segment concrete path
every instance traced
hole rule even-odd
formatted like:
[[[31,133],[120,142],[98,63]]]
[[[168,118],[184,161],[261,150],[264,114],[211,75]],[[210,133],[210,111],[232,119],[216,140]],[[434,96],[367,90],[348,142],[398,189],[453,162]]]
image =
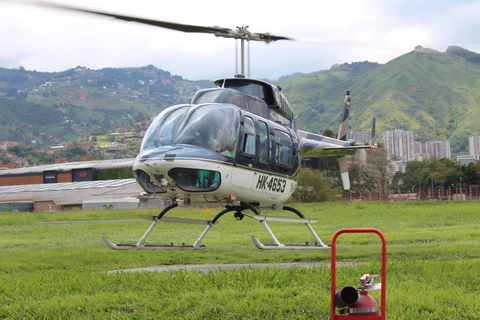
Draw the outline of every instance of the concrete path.
[[[104,223],[123,222],[136,221],[140,219],[128,219],[126,220],[97,220],[77,221],[57,221],[37,222],[33,223],[37,225],[50,224],[74,224],[93,223]]]
[[[179,270],[192,271],[221,271],[230,270],[251,269],[278,268],[286,269],[289,268],[301,268],[324,267],[330,268],[330,263],[322,262],[316,263],[265,263],[243,264],[215,264],[193,265],[168,265],[145,267],[129,269],[112,270],[107,273],[126,272],[152,272],[175,271]],[[342,263],[337,263],[337,267],[344,266],[356,266],[365,263],[359,262],[344,262]]]

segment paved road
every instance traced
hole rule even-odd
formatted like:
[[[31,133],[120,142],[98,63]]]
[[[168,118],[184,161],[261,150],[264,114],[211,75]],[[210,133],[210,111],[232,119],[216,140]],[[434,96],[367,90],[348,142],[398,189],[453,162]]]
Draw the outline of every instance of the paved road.
[[[330,263],[319,262],[317,263],[265,263],[243,264],[214,264],[192,265],[168,265],[145,267],[130,269],[112,270],[107,273],[124,272],[153,272],[174,271],[178,270],[195,271],[219,271],[232,270],[249,269],[278,268],[286,269],[289,268],[301,268],[324,267],[330,267]],[[365,263],[359,262],[353,263],[351,262],[346,262],[342,263],[337,263],[337,266],[354,266]]]

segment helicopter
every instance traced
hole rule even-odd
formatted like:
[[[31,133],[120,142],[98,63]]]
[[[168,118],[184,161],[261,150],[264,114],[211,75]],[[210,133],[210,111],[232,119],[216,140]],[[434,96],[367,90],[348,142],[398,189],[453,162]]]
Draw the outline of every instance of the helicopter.
[[[233,211],[235,219],[242,220],[245,209],[254,212],[253,218],[259,220],[272,240],[272,244],[262,244],[255,235],[250,238],[258,249],[328,249],[310,225],[318,220],[307,219],[296,208],[280,205],[287,201],[295,190],[302,156],[336,156],[339,162],[343,186],[346,191],[350,187],[345,155],[354,154],[357,149],[373,149],[375,145],[358,145],[352,140],[346,141],[346,133],[351,102],[349,91],[345,96],[342,122],[337,139],[295,129],[294,113],[281,91],[280,87],[263,81],[238,77],[215,80],[216,88],[200,90],[195,94],[190,103],[169,107],[159,114],[147,130],[140,147],[140,152],[134,161],[133,173],[137,182],[147,194],[172,196],[175,201],[157,216],[140,216],[147,220],[153,220],[151,226],[137,244],[115,244],[106,237],[102,237],[107,246],[116,250],[153,249],[203,249],[202,240],[223,215]],[[193,245],[145,245],[145,240],[160,221],[185,223],[206,224],[206,228]],[[266,221],[275,221],[305,224],[314,238],[314,244],[291,245],[280,243],[269,227]],[[220,203],[226,207],[211,220],[184,219],[165,217],[166,213],[178,206],[202,203]],[[284,210],[294,213],[297,217],[266,216],[260,213],[260,209]],[[374,123],[371,136],[374,137]]]
[[[296,187],[302,156],[314,157],[333,156],[338,158],[343,186],[347,191],[350,187],[345,156],[354,154],[358,149],[374,149],[375,118],[372,127],[372,140],[369,145],[359,145],[353,140],[346,139],[351,98],[347,90],[343,105],[343,116],[336,139],[317,134],[299,130],[295,126],[296,115],[278,85],[245,77],[245,43],[252,41],[272,42],[293,39],[268,33],[253,33],[244,26],[232,29],[215,26],[208,27],[153,20],[77,8],[44,2],[34,2],[35,5],[95,14],[185,32],[213,34],[218,37],[232,38],[241,42],[241,71],[233,77],[214,81],[215,88],[199,90],[188,103],[167,107],[157,116],[146,131],[132,169],[134,177],[148,197],[160,195],[172,199],[172,204],[163,209],[158,216],[139,216],[153,222],[136,244],[115,244],[107,237],[101,237],[108,247],[115,250],[197,250],[207,248],[200,242],[225,214],[233,212],[236,219],[241,220],[245,215],[244,211],[250,210],[255,218],[260,222],[272,240],[271,244],[262,244],[256,236],[251,237],[255,246],[260,249],[330,249],[329,245],[324,244],[310,225],[318,220],[308,219],[298,210],[282,204],[288,201]],[[147,238],[159,222],[174,222],[206,225],[205,229],[193,245],[157,245],[145,244]],[[282,244],[267,225],[269,221],[305,224],[314,239],[312,244]],[[201,203],[211,205],[220,205],[225,208],[211,220],[174,218],[164,216],[177,206],[188,206]],[[281,210],[293,213],[294,217],[262,215],[260,211],[265,209]]]

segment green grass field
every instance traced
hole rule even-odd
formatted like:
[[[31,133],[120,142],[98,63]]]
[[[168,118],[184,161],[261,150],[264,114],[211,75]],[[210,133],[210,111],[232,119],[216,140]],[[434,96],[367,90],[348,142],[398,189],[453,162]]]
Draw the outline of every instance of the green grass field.
[[[330,262],[330,251],[264,251],[255,249],[249,235],[257,235],[265,244],[270,241],[259,221],[246,217],[241,221],[235,220],[232,214],[226,214],[204,239],[207,249],[199,251],[116,251],[107,249],[100,237],[107,234],[112,241],[119,243],[135,243],[148,228],[149,222],[137,218],[139,214],[157,214],[158,211],[106,211],[47,213],[0,213],[0,319],[285,319],[328,319],[330,314],[330,269],[323,267],[304,269],[287,269],[273,268],[254,270],[202,272],[186,271],[127,273],[105,273],[110,270],[158,265],[181,264],[315,262]],[[343,228],[377,228],[383,232],[387,240],[387,294],[386,315],[388,319],[480,319],[480,269],[478,265],[480,254],[480,202],[387,202],[294,204],[306,217],[320,220],[312,226],[325,243],[330,243],[334,233]],[[356,266],[337,268],[337,286],[358,285],[357,279],[364,273],[380,273],[381,241],[376,234],[342,234],[337,241],[337,261],[367,262]],[[203,230],[204,226],[162,223],[153,232],[147,243],[193,243]],[[271,222],[270,226],[282,243],[300,243],[313,240],[304,225]],[[202,219],[211,219],[218,210],[207,216],[200,210],[178,208],[170,212],[168,216]],[[70,224],[34,224],[49,221],[107,220],[105,219],[136,219],[129,222]],[[380,291],[371,293],[379,302]]]

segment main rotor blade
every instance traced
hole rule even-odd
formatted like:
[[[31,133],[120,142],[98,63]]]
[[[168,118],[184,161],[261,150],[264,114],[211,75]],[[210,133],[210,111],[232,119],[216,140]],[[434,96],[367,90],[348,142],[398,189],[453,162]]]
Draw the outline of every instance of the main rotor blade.
[[[239,39],[269,42],[280,40],[293,40],[286,37],[272,35],[268,33],[251,33],[246,30],[246,28],[236,28],[239,30],[234,30],[216,26],[210,27],[176,23],[158,20],[148,19],[111,13],[68,6],[41,1],[36,1],[32,2],[24,2],[24,3],[53,8],[87,13],[106,16],[121,20],[140,23],[189,33],[205,33],[214,34],[215,36]]]
[[[252,33],[249,39],[249,40],[264,41],[268,43],[273,41],[284,40],[293,40],[292,38],[280,36],[276,36],[269,33]]]
[[[201,33],[223,33],[227,34],[232,31],[231,29],[218,27],[208,27],[191,25],[175,23],[165,21],[155,20],[117,14],[74,7],[64,5],[41,1],[35,1],[33,2],[24,2],[24,3],[46,7],[87,13],[101,15],[110,17],[121,20],[132,22],[136,22],[140,23],[184,32]]]

